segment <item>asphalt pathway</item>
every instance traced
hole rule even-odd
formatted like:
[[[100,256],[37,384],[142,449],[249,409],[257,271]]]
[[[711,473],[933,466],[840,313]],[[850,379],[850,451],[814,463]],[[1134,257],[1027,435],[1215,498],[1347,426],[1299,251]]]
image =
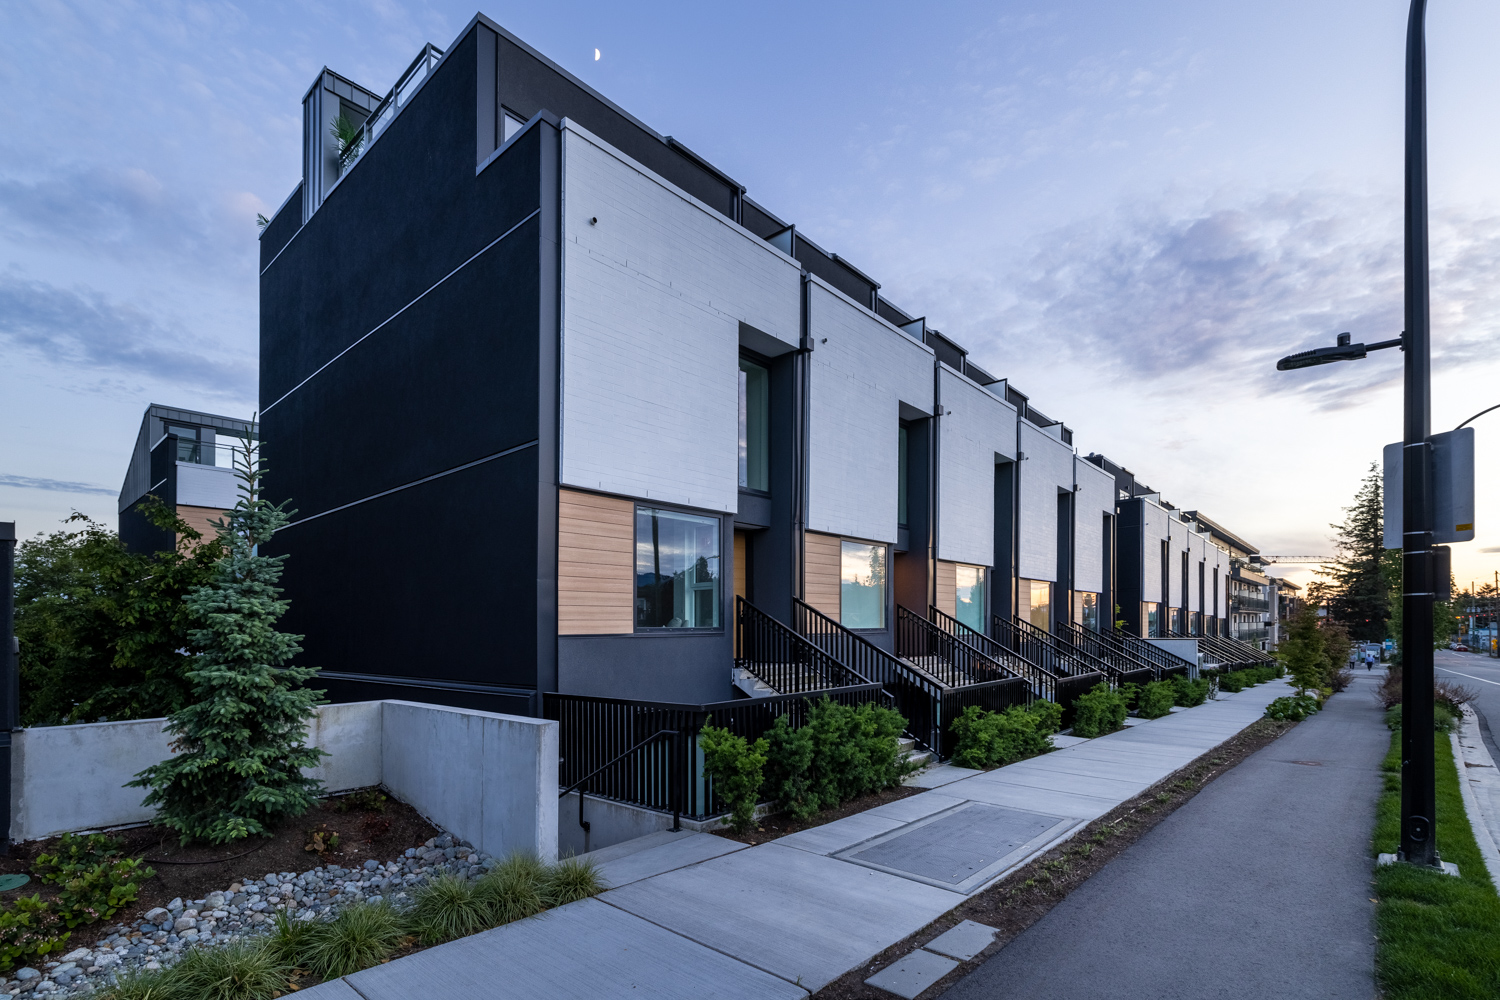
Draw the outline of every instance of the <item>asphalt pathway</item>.
[[[1500,726],[1500,659],[1491,658],[1487,654],[1459,653],[1440,649],[1434,653],[1435,674],[1438,679],[1455,682],[1475,692],[1477,696],[1473,704],[1481,720],[1481,732],[1493,758],[1500,762],[1500,747],[1495,738],[1495,727]]]
[[[1390,741],[1372,692],[1378,680],[1361,672],[1350,689],[1330,700],[1326,709],[1210,784],[988,962],[945,994],[945,1000],[1142,998],[1370,998],[1374,997],[1370,841],[1380,787],[1379,765]]]

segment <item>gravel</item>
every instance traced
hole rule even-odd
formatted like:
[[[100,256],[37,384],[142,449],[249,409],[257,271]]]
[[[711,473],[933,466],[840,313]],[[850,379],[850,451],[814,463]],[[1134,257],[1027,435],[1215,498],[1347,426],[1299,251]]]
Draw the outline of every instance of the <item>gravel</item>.
[[[390,861],[366,860],[358,869],[328,865],[303,873],[270,873],[257,877],[247,877],[197,900],[174,899],[164,907],[154,907],[133,924],[116,924],[93,946],[77,948],[38,968],[24,967],[0,978],[0,996],[19,996],[80,997],[113,982],[122,971],[170,967],[188,948],[217,946],[266,932],[279,911],[287,911],[297,920],[328,919],[349,903],[388,901],[399,908],[410,902],[411,890],[444,873],[479,878],[496,860],[450,834],[442,834]]]

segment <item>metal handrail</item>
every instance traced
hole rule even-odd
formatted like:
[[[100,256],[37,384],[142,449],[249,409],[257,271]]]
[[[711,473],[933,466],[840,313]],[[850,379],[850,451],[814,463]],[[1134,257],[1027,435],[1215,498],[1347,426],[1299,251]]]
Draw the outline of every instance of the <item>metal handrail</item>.
[[[895,700],[897,709],[907,719],[909,735],[926,749],[940,754],[943,727],[942,712],[943,685],[820,612],[799,598],[793,597],[793,614],[796,631],[853,671],[885,687]]]
[[[1160,679],[1160,671],[1190,669],[1195,666],[1191,661],[1151,644],[1147,639],[1119,631],[1108,633],[1112,641],[1118,642],[1121,647],[1149,661],[1157,672],[1157,679]]]
[[[1110,662],[1062,641],[1057,635],[1037,627],[1027,620],[1017,617],[1013,620],[1017,629],[1024,636],[1044,644],[1061,656],[1067,664],[1069,675],[1092,672],[1102,673],[1112,681],[1117,681],[1121,671]]]
[[[940,610],[934,606],[929,606],[930,621],[936,627],[946,631],[1027,682],[1034,694],[1047,700],[1055,700],[1055,677],[1016,651],[1007,648],[988,636]]]
[[[814,644],[805,637],[737,595],[735,625],[735,664],[748,670],[779,694],[791,694],[871,683],[869,679]]]
[[[665,736],[673,737],[669,766],[670,772],[669,782],[673,807],[673,832],[680,832],[681,801],[680,760],[680,730],[663,729],[648,737],[599,767],[572,785],[564,789],[559,795],[560,800],[573,791],[579,791],[579,824],[585,835],[585,854],[588,846],[587,838],[592,825],[584,820],[583,811],[585,793],[580,789],[591,779],[647,745]]]
[[[921,615],[898,604],[896,646],[898,655],[951,688],[1020,675],[987,656],[975,647]]]
[[[1081,648],[1095,658],[1110,663],[1121,675],[1145,669],[1155,671],[1154,665],[1148,660],[1133,653],[1120,644],[1111,643],[1105,636],[1093,630],[1083,628],[1071,622],[1059,622],[1059,638],[1070,643],[1076,648]]]

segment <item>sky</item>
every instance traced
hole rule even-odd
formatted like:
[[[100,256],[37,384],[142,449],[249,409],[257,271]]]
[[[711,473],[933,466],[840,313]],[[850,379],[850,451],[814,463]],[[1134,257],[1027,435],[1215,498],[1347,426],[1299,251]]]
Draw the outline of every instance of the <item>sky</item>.
[[[1404,4],[1390,0],[1199,2],[694,3],[334,2],[263,3],[10,0],[0,10],[0,520],[15,520],[22,537],[53,529],[74,509],[114,525],[117,496],[145,405],[154,402],[244,417],[257,405],[257,213],[273,214],[300,180],[301,97],[324,65],[384,94],[426,41],[445,48],[480,9],[665,135],[672,134],[749,188],[749,195],[882,283],[884,296],[970,349],[972,358],[1073,428],[1080,453],[1104,452],[1180,507],[1201,510],[1270,554],[1320,555],[1383,443],[1400,439],[1401,354],[1386,350],[1359,362],[1277,374],[1274,359],[1351,332],[1355,341],[1385,340],[1401,333]],[[1500,85],[1489,70],[1500,35],[1500,8],[1474,0],[1446,0],[1429,11],[1434,430],[1448,429],[1500,399],[1500,184]],[[1500,411],[1477,421],[1477,539],[1454,547],[1457,582],[1490,578],[1500,563]]]

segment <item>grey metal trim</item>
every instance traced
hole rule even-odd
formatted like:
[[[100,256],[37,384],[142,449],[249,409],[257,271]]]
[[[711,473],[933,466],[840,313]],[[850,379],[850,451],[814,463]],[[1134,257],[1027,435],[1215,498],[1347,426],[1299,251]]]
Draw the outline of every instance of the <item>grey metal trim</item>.
[[[516,688],[472,682],[453,681],[402,676],[322,670],[317,677],[340,681],[478,693],[507,697],[530,698],[536,693],[531,688]]]

